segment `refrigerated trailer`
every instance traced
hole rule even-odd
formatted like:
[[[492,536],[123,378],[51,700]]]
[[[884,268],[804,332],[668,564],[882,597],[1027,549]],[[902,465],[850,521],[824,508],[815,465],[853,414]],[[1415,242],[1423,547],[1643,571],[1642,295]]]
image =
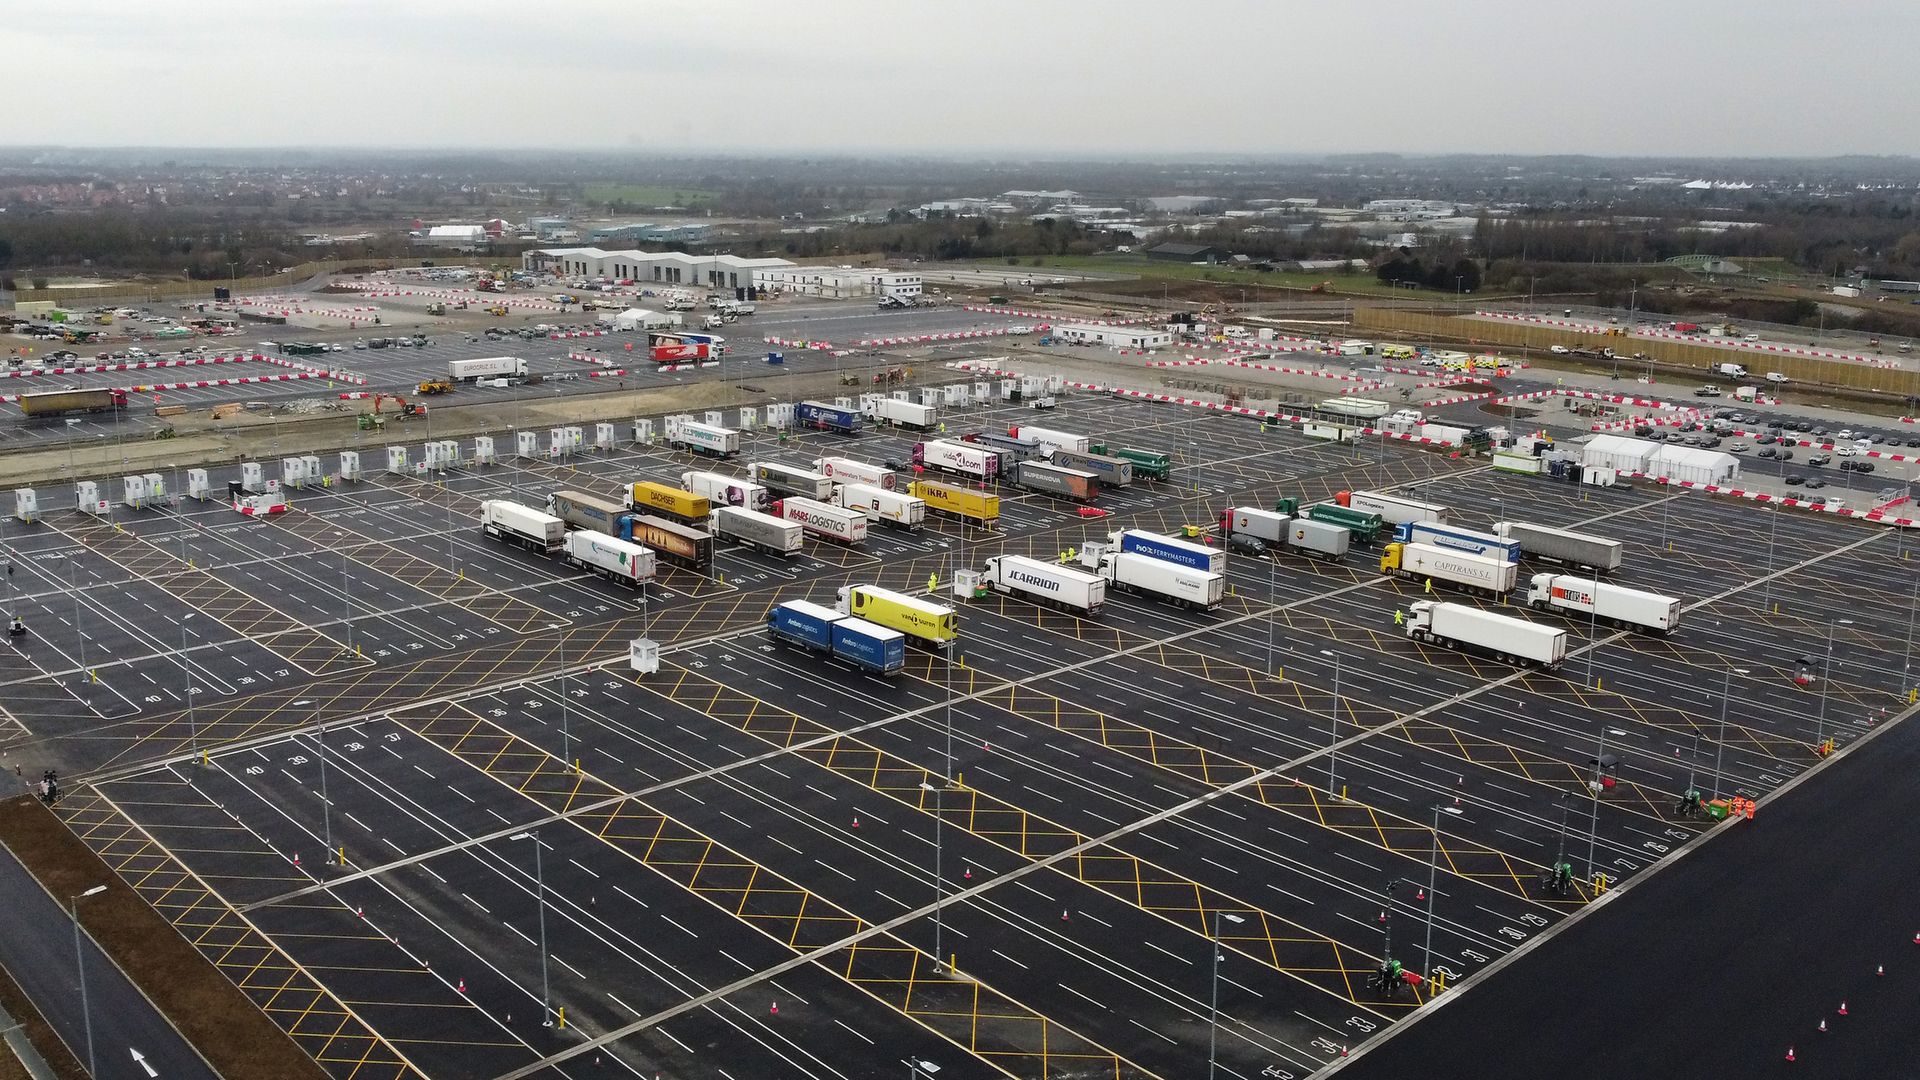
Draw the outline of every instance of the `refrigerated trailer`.
[[[1064,431],[1027,425],[1008,428],[1008,435],[1014,438],[1038,443],[1046,453],[1050,453],[1062,449],[1086,453],[1090,449],[1092,440],[1086,436]]]
[[[1224,596],[1225,580],[1223,575],[1194,569],[1147,556],[1121,552],[1107,552],[1100,556],[1097,571],[1102,578],[1119,590],[1160,598],[1180,606],[1201,610],[1211,610],[1219,606]]]
[[[482,531],[489,537],[548,554],[559,551],[565,542],[566,527],[561,518],[508,500],[485,500],[480,504]]]
[[[1428,503],[1388,493],[1369,491],[1351,491],[1336,494],[1335,502],[1359,513],[1377,515],[1383,522],[1395,525],[1417,521],[1444,525],[1448,522],[1449,508],[1443,505]]]
[[[1003,555],[989,559],[983,568],[983,579],[996,591],[1025,598],[1038,603],[1088,615],[1096,614],[1104,602],[1106,581],[1101,577],[1068,567],[1014,555]]]
[[[447,379],[456,382],[470,382],[485,378],[524,378],[528,373],[527,363],[523,358],[507,356],[448,360]]]
[[[690,420],[668,417],[665,427],[665,439],[672,447],[688,449],[696,453],[725,458],[737,455],[741,445],[740,431]]]
[[[845,483],[835,487],[835,502],[841,507],[862,512],[870,523],[877,522],[908,530],[917,530],[924,525],[927,503],[921,498],[859,483]]]
[[[815,470],[828,477],[837,484],[857,483],[892,491],[898,488],[897,476],[891,468],[839,457],[824,457],[814,460]]]
[[[779,495],[795,496],[824,501],[831,497],[833,481],[826,475],[796,466],[773,462],[753,462],[748,465],[749,477]]]
[[[1437,601],[1419,600],[1410,604],[1405,630],[1409,638],[1454,648],[1483,653],[1504,661],[1524,663],[1550,669],[1558,666],[1565,657],[1567,637],[1565,630],[1546,626],[1464,605]]]
[[[712,532],[716,538],[732,541],[771,554],[789,558],[802,550],[804,531],[800,525],[766,514],[734,506],[719,506],[714,511]]]
[[[763,512],[772,501],[772,495],[766,487],[743,479],[706,471],[689,471],[682,474],[682,484],[686,490],[706,499],[714,506],[730,506]]]
[[[1598,581],[1590,577],[1562,574],[1536,574],[1530,580],[1526,601],[1534,608],[1593,618],[1613,625],[1665,634],[1677,628],[1682,613],[1682,600],[1673,597]]]
[[[566,534],[562,555],[563,561],[577,568],[591,570],[612,581],[637,586],[652,580],[655,573],[654,553],[645,546],[589,529],[575,529]]]
[[[1424,544],[1395,542],[1386,545],[1379,563],[1379,570],[1410,578],[1430,580],[1502,596],[1514,588],[1517,578],[1517,564],[1496,556],[1484,556],[1439,548]]]
[[[1624,547],[1621,542],[1598,536],[1521,522],[1497,522],[1491,527],[1495,534],[1516,540],[1526,555],[1606,572],[1616,570],[1621,565]]]
[[[866,418],[880,422],[920,430],[926,430],[936,426],[937,416],[935,407],[886,396],[866,395],[861,402],[861,411]]]

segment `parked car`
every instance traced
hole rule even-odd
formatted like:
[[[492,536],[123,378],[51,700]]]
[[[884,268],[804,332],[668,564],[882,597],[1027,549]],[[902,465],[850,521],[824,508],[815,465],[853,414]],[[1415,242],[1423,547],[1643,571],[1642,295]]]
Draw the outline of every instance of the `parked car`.
[[[1832,458],[1830,454],[1821,453],[1811,456],[1808,460],[1809,466],[1822,467],[1827,465],[1831,462]]]
[[[1789,475],[1784,477],[1783,481],[1786,486],[1792,487],[1804,485],[1808,481],[1806,477],[1798,475]]]
[[[1809,490],[1823,488],[1828,486],[1827,482],[1823,479],[1817,476],[1806,479],[1804,486]]]

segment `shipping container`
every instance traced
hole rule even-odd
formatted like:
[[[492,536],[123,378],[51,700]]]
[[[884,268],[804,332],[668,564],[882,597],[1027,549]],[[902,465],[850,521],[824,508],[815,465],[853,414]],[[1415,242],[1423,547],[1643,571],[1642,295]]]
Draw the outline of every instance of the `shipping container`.
[[[765,486],[743,479],[706,471],[689,471],[682,474],[682,486],[689,491],[706,498],[716,507],[729,506],[764,512],[772,501],[772,494]]]
[[[839,484],[835,491],[835,501],[839,506],[864,513],[869,522],[879,522],[901,529],[918,530],[924,524],[927,505],[925,501],[917,497],[858,483]]]
[[[125,408],[127,404],[127,391],[117,388],[103,388],[32,392],[19,395],[16,402],[26,416],[33,417],[111,411]]]
[[[1128,529],[1109,534],[1109,541],[1117,546],[1120,551],[1152,557],[1207,572],[1225,574],[1227,557],[1225,550],[1136,529]]]
[[[861,417],[854,410],[815,401],[802,401],[795,406],[795,418],[799,425],[817,430],[828,430],[851,434],[860,431]]]
[[[621,519],[627,514],[627,508],[611,500],[571,490],[553,492],[549,497],[546,512],[563,520],[570,528],[592,530],[611,536],[620,536],[622,524]]]
[[[928,430],[937,424],[936,407],[885,396],[869,395],[862,400],[862,411],[868,419],[918,430]]]
[[[1154,451],[1095,443],[1089,447],[1090,452],[1125,459],[1132,463],[1135,476],[1158,481],[1170,481],[1172,474],[1172,460],[1170,455]]]
[[[1395,525],[1415,521],[1445,525],[1450,512],[1448,507],[1381,492],[1369,491],[1351,491],[1336,494],[1335,503],[1360,513],[1378,516],[1385,523]]]
[[[592,570],[613,581],[636,586],[651,580],[655,573],[654,553],[644,546],[590,529],[580,529],[567,532],[563,550],[563,561],[578,568]]]
[[[916,444],[913,451],[913,463],[928,469],[952,473],[982,480],[994,480],[1001,472],[1001,457],[1000,452],[980,446],[943,440],[936,440]]]
[[[1539,574],[1531,577],[1527,600],[1534,608],[1554,610],[1579,617],[1592,617],[1602,622],[1664,634],[1678,627],[1682,611],[1682,601],[1674,597],[1597,581],[1593,578],[1562,574]]]
[[[772,515],[799,525],[806,531],[838,542],[851,544],[865,542],[868,530],[868,518],[863,509],[850,509],[798,496],[791,496],[774,502],[768,510]]]
[[[956,516],[980,525],[990,527],[998,522],[1000,515],[1000,502],[998,494],[978,492],[934,481],[914,481],[909,488],[910,494],[924,501],[928,509]]]
[[[1308,556],[1338,559],[1347,555],[1354,534],[1346,528],[1305,518],[1294,518],[1288,525],[1288,547]]]
[[[1564,630],[1546,626],[1464,605],[1420,599],[1410,604],[1405,630],[1412,639],[1485,654],[1507,662],[1520,662],[1551,669],[1558,666],[1565,657],[1567,636]]]
[[[484,535],[548,554],[559,551],[565,542],[566,525],[559,517],[507,500],[485,500],[480,503],[482,529]]]
[[[796,496],[825,501],[831,497],[833,481],[825,475],[796,466],[773,462],[754,462],[748,464],[748,474],[754,480],[779,495]]]
[[[1047,563],[1022,556],[1004,555],[989,559],[983,569],[983,576],[991,587],[1003,593],[1020,596],[1038,603],[1088,615],[1096,614],[1104,603],[1106,581],[1102,577],[1060,565]]]
[[[1089,452],[1081,452],[1063,448],[1054,451],[1050,459],[1051,465],[1090,473],[1097,477],[1102,488],[1122,488],[1130,486],[1133,481],[1133,467],[1132,462],[1116,457]]]
[[[1490,557],[1443,549],[1422,544],[1394,542],[1386,545],[1379,563],[1379,570],[1404,577],[1430,580],[1496,595],[1503,595],[1512,590],[1517,581],[1517,564],[1498,557]]]
[[[468,382],[484,378],[523,378],[528,372],[526,360],[517,357],[504,356],[497,357],[448,360],[447,379],[457,382]]]
[[[673,520],[695,525],[704,525],[711,516],[712,504],[708,498],[689,491],[649,481],[640,481],[630,484],[627,502],[628,508],[636,511],[653,513]]]
[[[741,434],[736,430],[683,419],[668,417],[665,426],[665,439],[671,446],[688,449],[696,453],[719,457],[732,457],[740,451]]]
[[[846,617],[840,612],[803,600],[776,603],[769,611],[767,617],[769,633],[775,639],[808,648],[821,653],[830,653],[832,648],[832,625]]]
[[[832,625],[832,653],[836,657],[879,675],[892,675],[904,670],[906,637],[903,633],[854,617],[843,617]]]
[[[1202,610],[1212,610],[1220,605],[1225,591],[1224,575],[1194,569],[1148,556],[1123,552],[1111,552],[1100,556],[1100,574],[1117,589],[1164,599],[1177,605]]]
[[[897,490],[898,484],[897,476],[891,468],[839,457],[823,457],[814,461],[815,470],[840,484],[857,483],[892,491]]]
[[[957,637],[957,615],[952,607],[872,585],[856,585],[841,588],[838,592],[838,610],[902,633],[915,642],[938,648],[946,646]]]
[[[1029,460],[1015,464],[1010,479],[1013,485],[1029,491],[1057,495],[1083,502],[1091,502],[1098,494],[1100,486],[1099,479],[1093,473],[1054,466],[1037,460]]]
[[[1281,547],[1287,543],[1287,532],[1292,515],[1251,507],[1239,506],[1220,511],[1218,525],[1221,535],[1229,539],[1245,538],[1268,548]]]
[[[712,532],[716,538],[741,544],[771,554],[790,557],[801,552],[804,531],[800,525],[766,514],[734,506],[718,506],[714,511]]]
[[[712,563],[713,543],[711,534],[706,530],[652,515],[632,514],[624,520],[620,537],[643,544],[655,552],[659,560],[694,570],[704,569]]]
[[[1060,449],[1084,452],[1090,449],[1092,440],[1085,436],[1069,432],[1027,425],[1008,428],[1008,435],[1013,438],[1037,442],[1048,454]]]
[[[1624,547],[1621,542],[1593,535],[1519,522],[1497,522],[1492,527],[1495,534],[1516,540],[1526,555],[1605,572],[1616,570],[1622,563]]]
[[[1518,561],[1522,554],[1521,544],[1496,534],[1467,529],[1459,526],[1441,525],[1424,522],[1407,522],[1397,526],[1394,531],[1395,540],[1405,543],[1417,543],[1441,549],[1500,558],[1509,561]]]

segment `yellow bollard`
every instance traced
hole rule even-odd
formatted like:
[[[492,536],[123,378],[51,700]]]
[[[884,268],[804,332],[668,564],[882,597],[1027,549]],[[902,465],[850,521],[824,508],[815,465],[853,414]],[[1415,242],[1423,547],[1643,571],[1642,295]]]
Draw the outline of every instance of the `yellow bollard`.
[[[566,1028],[565,1007],[559,1007],[557,1014],[557,1028],[562,1029]]]
[[[1347,801],[1347,792],[1348,790],[1347,785],[1342,784],[1340,795],[1340,801]]]
[[[581,773],[581,762],[579,758],[575,758],[573,764],[573,769],[576,774]]]
[[[344,844],[343,844],[338,847],[338,856],[339,864],[343,866],[346,864]]]

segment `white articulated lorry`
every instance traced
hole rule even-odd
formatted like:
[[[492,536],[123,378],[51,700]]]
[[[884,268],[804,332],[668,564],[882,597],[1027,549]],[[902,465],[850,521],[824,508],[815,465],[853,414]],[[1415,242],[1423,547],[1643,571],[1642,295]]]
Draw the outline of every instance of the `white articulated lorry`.
[[[1481,610],[1467,605],[1421,599],[1410,604],[1405,629],[1408,636],[1416,640],[1484,654],[1506,661],[1523,663],[1550,669],[1564,661],[1567,637],[1565,630]]]
[[[1526,601],[1535,608],[1556,611],[1581,617],[1592,617],[1602,622],[1664,634],[1676,629],[1681,617],[1682,601],[1678,598],[1598,581],[1591,577],[1565,574],[1538,574],[1531,578]]]

